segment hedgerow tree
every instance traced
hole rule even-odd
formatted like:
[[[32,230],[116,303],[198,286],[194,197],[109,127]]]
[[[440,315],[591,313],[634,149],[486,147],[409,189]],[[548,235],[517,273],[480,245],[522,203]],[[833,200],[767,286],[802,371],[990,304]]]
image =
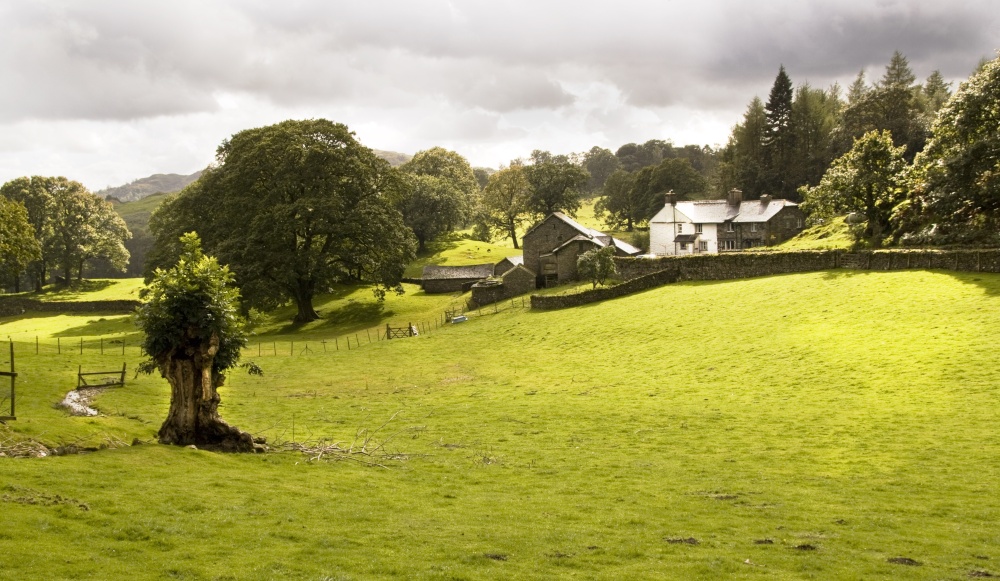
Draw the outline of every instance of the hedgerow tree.
[[[371,283],[376,296],[381,299],[389,289],[402,293],[401,280],[405,267],[415,257],[416,241],[393,202],[404,183],[398,172],[355,138],[345,125],[322,119],[291,121],[238,132],[218,148],[215,166],[205,171],[201,178],[156,212],[149,225],[157,240],[150,257],[156,261],[149,266],[166,266],[176,258],[176,239],[184,232],[197,231],[206,250],[232,269],[248,305],[268,309],[293,301],[297,307],[296,322],[308,322],[319,318],[311,302],[316,293],[328,291],[334,284],[360,280]]]
[[[591,280],[594,289],[599,284],[604,285],[608,277],[618,272],[614,263],[615,249],[613,245],[602,248],[588,251],[580,255],[577,260],[577,264],[578,276],[586,280]]]
[[[204,255],[197,234],[189,233],[181,238],[182,254],[176,265],[168,270],[157,269],[143,294],[144,302],[138,310],[136,320],[144,335],[143,348],[150,358],[140,369],[148,373],[156,368],[171,385],[171,400],[169,412],[158,433],[159,441],[164,444],[191,445],[224,451],[245,452],[254,450],[253,437],[221,420],[218,411],[220,397],[217,390],[225,380],[223,372],[237,365],[241,349],[247,345],[248,321],[240,314],[239,291],[233,285],[233,274],[213,257]]]

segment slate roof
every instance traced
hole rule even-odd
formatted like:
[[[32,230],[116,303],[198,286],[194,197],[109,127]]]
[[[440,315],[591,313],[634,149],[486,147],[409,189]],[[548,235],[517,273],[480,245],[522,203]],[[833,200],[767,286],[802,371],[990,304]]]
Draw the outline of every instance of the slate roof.
[[[493,276],[494,268],[494,264],[478,264],[480,265],[460,266],[447,266],[429,265],[424,267],[422,273],[422,279],[427,280],[469,279],[481,279]]]
[[[513,265],[513,266],[522,265],[524,264],[524,259],[523,255],[517,255],[515,256],[510,256],[502,259],[497,263],[499,264],[505,261],[507,261]]]
[[[738,206],[734,206],[723,200],[680,201],[676,203],[676,209],[681,217],[690,219],[692,223],[719,224],[729,221],[743,223],[756,222],[761,223],[766,222],[784,208],[798,206],[794,203],[783,199],[772,199],[766,204],[759,200],[742,201]],[[651,221],[656,222],[668,222],[673,221],[660,218],[660,213],[669,212],[669,204]],[[664,218],[671,217],[664,214]]]
[[[676,243],[692,243],[697,241],[699,234],[679,234],[675,236],[674,241]]]
[[[630,255],[635,255],[640,253],[641,251],[628,243],[595,229],[585,227],[561,212],[553,212],[549,217],[554,217],[564,222],[581,233],[552,251],[552,253],[558,252],[562,248],[572,242],[584,240],[588,240],[592,241],[601,248],[613,245],[621,251]],[[548,220],[548,217],[525,232],[525,237],[532,231]]]
[[[743,201],[740,205],[738,215],[734,218],[733,222],[766,222],[770,219],[785,207],[793,207],[798,205],[794,203],[783,199],[772,199],[766,204],[759,200]]]

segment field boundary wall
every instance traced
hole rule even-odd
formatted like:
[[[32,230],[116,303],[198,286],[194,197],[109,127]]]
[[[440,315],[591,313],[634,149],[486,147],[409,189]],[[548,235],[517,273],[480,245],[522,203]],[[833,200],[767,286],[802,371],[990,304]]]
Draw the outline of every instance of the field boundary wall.
[[[590,290],[570,295],[531,296],[532,309],[560,309],[615,298],[676,281],[731,280],[775,275],[839,269],[886,271],[914,269],[938,269],[955,271],[1000,273],[1000,249],[966,250],[906,250],[848,251],[837,250],[772,252],[747,252],[652,258],[618,257],[615,261],[619,276],[626,281],[613,287]],[[652,276],[663,272],[661,278]]]

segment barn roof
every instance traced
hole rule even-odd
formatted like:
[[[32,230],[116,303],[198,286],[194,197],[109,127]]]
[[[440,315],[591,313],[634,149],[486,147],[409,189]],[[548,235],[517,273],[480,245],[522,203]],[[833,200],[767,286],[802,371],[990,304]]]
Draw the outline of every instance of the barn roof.
[[[487,278],[493,275],[494,269],[494,264],[478,264],[480,265],[458,266],[449,266],[429,265],[424,267],[422,273],[422,279],[427,280],[469,279],[476,279]]]

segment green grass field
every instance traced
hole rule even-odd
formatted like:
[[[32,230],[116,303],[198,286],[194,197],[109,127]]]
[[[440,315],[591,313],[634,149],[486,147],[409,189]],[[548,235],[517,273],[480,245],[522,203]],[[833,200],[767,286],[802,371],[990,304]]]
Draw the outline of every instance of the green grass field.
[[[61,326],[94,330],[101,324],[128,325],[94,316],[30,323],[48,330],[38,356],[30,340],[18,343],[18,419],[0,428],[0,442],[32,438],[51,445],[106,446],[92,453],[33,459],[0,458],[0,579],[546,579],[555,577],[681,579],[958,579],[1000,573],[997,409],[1000,397],[995,345],[1000,337],[1000,275],[913,271],[885,273],[834,271],[727,282],[682,283],[579,309],[541,313],[510,307],[409,339],[364,343],[352,350],[250,354],[265,370],[263,378],[234,373],[221,391],[223,418],[272,442],[354,442],[361,432],[385,444],[386,455],[319,458],[292,451],[235,457],[151,443],[168,407],[166,381],[143,375],[97,397],[98,418],[75,418],[52,406],[74,385],[77,367],[134,366],[140,355],[126,344],[126,353],[50,351]],[[433,313],[459,298],[409,294],[376,309],[367,292],[346,292],[323,298],[325,321],[303,330],[287,329],[275,317],[257,340],[319,340],[358,324],[335,320],[359,310],[366,325],[385,313]],[[26,323],[0,320],[0,336]]]

